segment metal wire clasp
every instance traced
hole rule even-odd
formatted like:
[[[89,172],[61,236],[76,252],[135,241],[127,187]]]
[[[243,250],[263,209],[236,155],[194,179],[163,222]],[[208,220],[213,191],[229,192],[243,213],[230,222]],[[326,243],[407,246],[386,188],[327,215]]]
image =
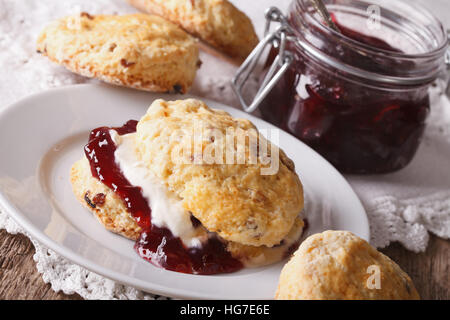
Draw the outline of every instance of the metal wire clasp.
[[[448,47],[446,53],[445,57],[445,61],[447,68],[447,75],[446,73],[447,79],[447,85],[446,92],[445,92],[448,97],[450,97],[450,47]],[[448,43],[450,44],[450,29],[448,29],[447,32]]]
[[[275,85],[292,63],[294,59],[293,55],[290,51],[286,50],[286,42],[292,33],[291,29],[286,19],[280,10],[275,7],[268,8],[265,14],[266,18],[265,35],[263,40],[257,45],[237,71],[232,80],[232,86],[243,108],[246,112],[250,113],[257,109],[259,105]],[[252,102],[248,106],[242,94],[244,85],[254,70],[262,54],[269,45],[274,46],[279,48],[279,52],[268,71],[261,85]],[[276,30],[270,33],[270,27],[272,22],[281,23]]]

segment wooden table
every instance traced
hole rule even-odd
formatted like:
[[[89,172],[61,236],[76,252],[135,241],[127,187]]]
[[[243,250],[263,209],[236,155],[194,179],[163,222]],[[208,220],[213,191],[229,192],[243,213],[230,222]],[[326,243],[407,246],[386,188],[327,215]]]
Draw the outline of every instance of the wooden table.
[[[31,242],[24,235],[11,235],[4,230],[0,230],[0,299],[25,299],[64,300],[83,299],[78,295],[66,295],[62,293],[55,293],[49,284],[44,283],[41,276],[37,271],[33,258],[34,248]],[[392,245],[382,251],[394,260],[410,275],[423,299],[450,299],[450,272],[449,268],[450,258],[450,242],[432,236],[426,253],[416,254],[408,251],[398,244]]]

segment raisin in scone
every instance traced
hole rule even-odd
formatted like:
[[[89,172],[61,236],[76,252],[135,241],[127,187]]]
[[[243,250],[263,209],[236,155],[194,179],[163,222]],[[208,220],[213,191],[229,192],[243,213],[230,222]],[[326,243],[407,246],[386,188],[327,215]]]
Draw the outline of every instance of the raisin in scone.
[[[258,43],[258,39],[251,21],[247,16],[227,0],[128,0],[128,2],[139,9],[150,13],[159,15],[177,24],[187,31],[219,50],[234,58],[245,59],[248,55]]]
[[[143,14],[117,15],[90,15],[85,13],[65,17],[46,26],[39,36],[37,43],[37,50],[51,60],[64,66],[71,71],[88,77],[97,78],[110,83],[155,92],[187,92],[193,82],[199,65],[198,48],[197,41],[176,25],[157,16]]]
[[[139,122],[130,120],[126,126],[119,128],[100,127],[91,132],[89,141],[85,148],[85,158],[75,163],[71,170],[71,183],[77,199],[92,212],[107,229],[137,241],[136,246],[140,255],[154,264],[175,271],[206,274],[236,271],[240,265],[252,267],[265,265],[279,261],[288,256],[298,247],[304,224],[299,214],[303,207],[303,190],[291,160],[279,149],[260,136],[257,140],[239,140],[239,129],[250,129],[248,135],[256,134],[254,126],[247,120],[233,118],[225,112],[211,109],[198,99],[168,102],[157,99]],[[206,157],[199,163],[199,155],[213,145],[217,152],[226,147],[235,150],[241,150],[247,157],[254,146],[250,141],[262,143],[256,150],[262,153],[264,144],[272,158],[270,162],[234,163],[205,163]],[[224,144],[226,137],[219,135],[226,129],[236,129],[235,135],[229,144]],[[276,170],[263,175],[261,170],[271,168],[272,162],[279,162]],[[204,129],[199,140],[193,129]],[[230,263],[232,267],[220,267],[221,262]],[[137,206],[136,202],[145,202],[145,206]],[[135,128],[130,129],[131,122]],[[148,249],[149,242],[153,247]]]
[[[91,175],[89,163],[85,158],[78,161],[72,166],[70,174],[70,179],[73,191],[78,201],[85,207],[90,210],[104,227],[108,230],[121,235],[132,240],[136,240],[139,236],[141,229],[127,210],[123,202],[113,191],[113,190],[105,185],[100,181]]]
[[[401,300],[410,299],[420,299],[411,279],[395,262],[374,248],[364,240],[347,231],[326,231],[326,232],[309,236],[302,244],[282,270],[276,295],[276,299],[285,300],[334,300],[339,299],[352,300],[356,299],[385,300],[397,299]],[[377,270],[379,270],[379,283],[375,277]]]

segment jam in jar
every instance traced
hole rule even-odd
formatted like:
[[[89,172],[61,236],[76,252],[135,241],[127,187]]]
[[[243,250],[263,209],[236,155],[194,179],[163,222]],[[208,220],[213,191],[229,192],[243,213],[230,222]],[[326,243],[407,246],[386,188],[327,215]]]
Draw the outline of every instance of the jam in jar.
[[[317,151],[343,173],[387,173],[403,168],[411,161],[420,143],[430,106],[428,90],[430,85],[445,68],[445,52],[447,48],[447,37],[441,24],[430,14],[402,2],[402,7],[392,3],[392,8],[380,6],[386,1],[332,0],[324,1],[340,32],[334,31],[322,22],[310,0],[293,0],[286,17],[274,8],[268,11],[268,18],[281,23],[284,41],[280,35],[275,35],[265,70],[278,61],[286,67],[259,103],[260,114],[263,118],[294,135]],[[288,56],[291,60],[275,59]],[[373,17],[374,12],[383,14]],[[372,7],[367,7],[368,3],[372,3]]]

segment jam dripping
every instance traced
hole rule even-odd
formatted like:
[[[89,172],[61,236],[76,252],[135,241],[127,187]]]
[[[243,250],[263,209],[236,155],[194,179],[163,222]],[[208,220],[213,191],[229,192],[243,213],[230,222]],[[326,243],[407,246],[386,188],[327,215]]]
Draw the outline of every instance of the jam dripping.
[[[321,154],[343,173],[383,173],[395,171],[407,165],[414,156],[425,128],[425,121],[430,109],[429,97],[425,87],[399,93],[372,89],[342,79],[329,72],[311,66],[304,56],[297,55],[296,60],[260,105],[261,114],[264,119],[293,134]],[[325,40],[321,50],[331,55],[338,55],[339,60],[368,71],[384,73],[388,70],[392,72],[413,68],[414,62],[392,59],[380,62],[369,56],[364,56],[344,46],[337,48],[327,46]],[[391,46],[383,40],[363,34],[343,26],[334,20],[345,36],[363,44],[393,53],[403,52]],[[279,50],[273,47],[265,67],[271,65]],[[303,85],[301,79],[310,79]],[[292,52],[296,52],[296,48],[289,48]],[[303,90],[303,94],[298,93],[298,89]]]
[[[135,249],[140,256],[155,265],[170,270],[184,273],[201,274],[206,274],[228,273],[240,270],[243,266],[239,260],[233,258],[230,253],[226,251],[225,246],[216,236],[212,236],[200,248],[189,248],[184,245],[180,238],[174,236],[168,228],[161,228],[151,224],[151,209],[146,198],[142,194],[141,188],[131,185],[125,177],[116,163],[114,155],[116,148],[110,134],[111,128],[121,135],[136,132],[137,121],[131,120],[119,128],[101,127],[91,131],[88,143],[85,147],[85,154],[90,163],[92,175],[114,191],[124,202],[128,210],[142,229],[139,239],[135,242]],[[195,218],[190,219],[196,222]]]

